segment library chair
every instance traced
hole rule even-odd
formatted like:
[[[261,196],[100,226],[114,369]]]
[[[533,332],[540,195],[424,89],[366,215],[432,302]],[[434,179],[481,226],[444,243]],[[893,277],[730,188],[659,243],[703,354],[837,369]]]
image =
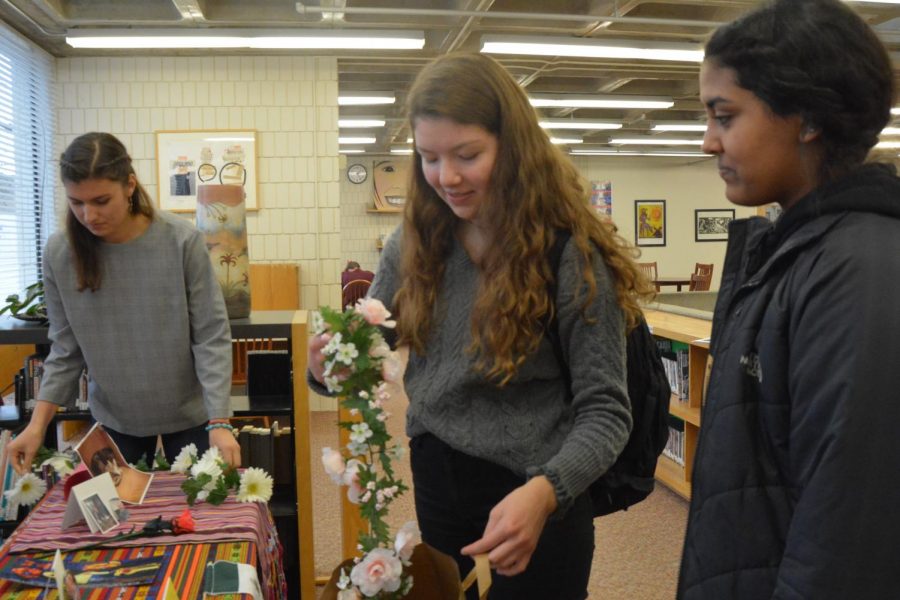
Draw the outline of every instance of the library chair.
[[[695,263],[695,267],[694,274],[699,275],[709,275],[711,280],[714,264],[699,263]]]
[[[365,297],[371,284],[369,280],[357,279],[349,282],[342,288],[342,306],[346,308],[355,304],[360,299]]]
[[[711,272],[708,273],[700,274],[695,273],[691,275],[691,279],[689,287],[689,291],[707,291],[710,289],[711,281]]]
[[[657,262],[641,262],[637,263],[640,269],[652,284],[657,280],[658,276],[657,267]],[[656,285],[656,292],[660,291],[659,285]]]

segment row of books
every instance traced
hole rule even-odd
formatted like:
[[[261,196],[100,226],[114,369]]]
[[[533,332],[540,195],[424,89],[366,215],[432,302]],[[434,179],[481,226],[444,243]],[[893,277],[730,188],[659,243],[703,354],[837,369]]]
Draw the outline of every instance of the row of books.
[[[271,475],[276,485],[292,483],[294,459],[293,445],[290,426],[281,428],[276,420],[271,427],[262,427],[251,425],[245,425],[238,430],[238,440],[241,450],[241,465],[245,467],[256,467],[261,468]]]
[[[16,404],[21,407],[23,413],[28,414],[34,409],[36,402],[40,397],[41,382],[43,376],[45,355],[37,353],[27,356],[23,366],[16,378]],[[88,410],[88,376],[86,367],[81,373],[76,397],[72,399],[74,410]]]
[[[663,454],[678,464],[684,466],[685,462],[684,456],[685,450],[685,442],[684,421],[670,415],[669,418],[669,435],[667,444],[663,451]]]
[[[689,346],[684,343],[666,339],[656,339],[656,340],[672,393],[682,400],[687,400],[689,393]]]

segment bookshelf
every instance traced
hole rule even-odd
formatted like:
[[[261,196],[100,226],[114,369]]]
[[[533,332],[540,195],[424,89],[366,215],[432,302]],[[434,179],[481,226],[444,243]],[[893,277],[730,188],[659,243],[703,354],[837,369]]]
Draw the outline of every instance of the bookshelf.
[[[645,317],[655,337],[684,343],[688,345],[689,390],[687,400],[681,400],[674,393],[670,403],[670,415],[684,422],[683,451],[684,466],[665,455],[660,457],[657,465],[656,479],[686,499],[690,499],[691,487],[692,465],[701,423],[701,410],[709,356],[709,344],[705,340],[710,338],[712,324],[710,320],[657,310],[647,309],[645,313]]]
[[[296,531],[278,530],[285,546],[291,544],[298,549],[297,564],[284,563],[286,574],[299,572],[299,590],[291,590],[291,597],[311,600],[316,597],[313,546],[312,486],[310,467],[309,424],[309,400],[306,379],[307,311],[282,310],[278,311],[252,311],[249,317],[231,320],[232,338],[279,338],[288,340],[293,375],[293,402],[290,407],[253,409],[244,398],[232,398],[235,416],[283,415],[290,420],[293,433],[295,475],[293,489],[280,497],[273,496],[270,508],[276,521],[281,517],[296,517]],[[0,316],[0,345],[48,345],[47,327]],[[88,418],[88,413],[74,414],[68,413],[56,419]]]

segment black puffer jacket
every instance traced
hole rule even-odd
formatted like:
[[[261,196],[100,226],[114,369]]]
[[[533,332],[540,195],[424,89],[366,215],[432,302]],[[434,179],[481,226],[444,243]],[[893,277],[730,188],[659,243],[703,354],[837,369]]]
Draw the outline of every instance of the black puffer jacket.
[[[759,217],[732,223],[722,283],[716,307],[712,342],[713,366],[694,467],[692,499],[677,597],[687,600],[770,599],[843,600],[900,598],[900,181],[890,168],[872,165],[812,193],[785,214],[774,227]]]

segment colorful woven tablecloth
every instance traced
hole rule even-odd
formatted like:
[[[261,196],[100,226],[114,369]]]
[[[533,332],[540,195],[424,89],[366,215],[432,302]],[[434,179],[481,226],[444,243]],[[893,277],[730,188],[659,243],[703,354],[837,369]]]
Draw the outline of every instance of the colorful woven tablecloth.
[[[92,534],[86,524],[82,523],[65,530],[61,528],[65,507],[62,484],[55,485],[17,529],[3,547],[3,553],[16,553],[40,550],[66,550],[107,539],[115,535],[129,531],[133,525],[138,531],[149,521],[159,516],[166,520],[178,516],[188,507],[185,496],[180,486],[185,476],[168,472],[156,472],[142,504],[125,506],[129,513],[128,520],[104,534]],[[282,554],[274,523],[266,504],[257,502],[239,503],[232,494],[222,505],[214,506],[201,501],[190,508],[197,527],[195,533],[133,539],[107,544],[111,547],[206,543],[243,541],[252,542],[257,551],[262,587],[268,599],[284,598],[286,587],[282,566]]]
[[[256,565],[255,545],[250,542],[224,542],[208,544],[191,544],[168,546],[151,546],[75,551],[73,561],[79,563],[96,563],[117,560],[123,561],[137,558],[168,555],[152,585],[109,588],[82,589],[82,600],[148,600],[160,597],[163,582],[167,579],[171,580],[178,597],[184,599],[200,598],[204,566],[210,561],[225,560]],[[55,589],[46,590],[0,579],[0,597],[4,600],[54,600],[59,597]],[[0,554],[0,568],[16,557],[3,550]],[[251,598],[245,594],[217,596],[217,600],[233,600]]]

